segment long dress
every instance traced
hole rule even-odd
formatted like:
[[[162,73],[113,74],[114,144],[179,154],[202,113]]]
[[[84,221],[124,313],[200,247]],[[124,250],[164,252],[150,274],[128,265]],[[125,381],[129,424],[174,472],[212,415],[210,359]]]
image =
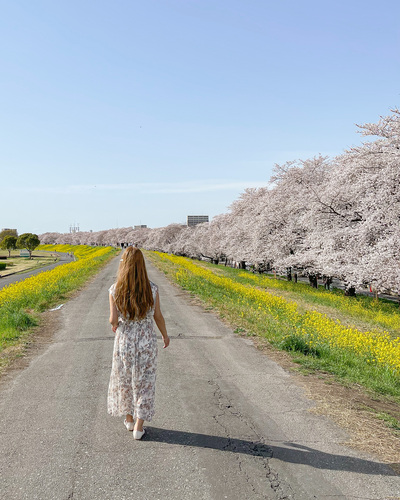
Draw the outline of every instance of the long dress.
[[[114,416],[121,416],[130,414],[135,418],[151,421],[154,414],[155,389],[157,358],[157,339],[154,324],[154,306],[148,312],[144,319],[135,321],[127,320],[118,310],[118,325],[115,336],[112,366],[108,392],[108,413]],[[158,288],[154,283],[150,283],[155,305]],[[109,288],[109,292],[115,299],[115,283]]]

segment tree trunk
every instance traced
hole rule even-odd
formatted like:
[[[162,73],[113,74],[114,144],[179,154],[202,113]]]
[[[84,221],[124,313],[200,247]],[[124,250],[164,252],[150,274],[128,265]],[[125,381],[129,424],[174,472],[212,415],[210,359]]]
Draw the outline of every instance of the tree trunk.
[[[347,288],[346,286],[345,292],[345,296],[355,297],[356,295],[355,287],[351,287]]]
[[[245,261],[240,261],[239,264],[239,269],[246,269],[246,265]]]
[[[293,268],[289,267],[287,269],[287,279],[288,281],[292,281],[292,269]]]

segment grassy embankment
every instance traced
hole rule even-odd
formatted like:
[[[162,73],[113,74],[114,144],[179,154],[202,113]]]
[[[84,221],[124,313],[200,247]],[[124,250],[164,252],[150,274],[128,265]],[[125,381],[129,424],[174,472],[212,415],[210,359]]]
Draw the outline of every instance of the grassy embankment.
[[[50,271],[45,271],[14,284],[9,285],[0,290],[0,368],[8,364],[10,359],[11,351],[15,351],[15,347],[24,344],[35,326],[40,323],[40,313],[52,307],[61,301],[67,299],[70,294],[80,287],[116,254],[117,250],[112,247],[93,247],[82,245],[77,246],[63,245],[41,245],[38,250],[45,251],[73,252],[77,260],[73,262],[60,266]]]
[[[379,395],[383,395],[400,403],[400,312],[397,304],[384,301],[375,302],[371,297],[345,297],[342,291],[315,290],[304,284],[281,281],[239,270],[164,254],[147,252],[147,257],[174,281],[200,298],[204,303],[213,308],[242,334],[253,335],[265,338],[273,347],[291,352],[294,361],[308,371],[318,371],[333,374],[342,382],[359,384]]]
[[[35,250],[32,255],[32,259],[24,256],[20,257],[20,250],[15,250],[11,251],[11,256],[8,257],[9,253],[8,250],[0,250],[0,256],[5,257],[6,255],[7,259],[0,259],[0,264],[2,268],[5,264],[5,269],[0,269],[0,275],[5,276],[12,274],[21,273],[36,269],[53,263],[59,260],[57,256],[49,254],[49,252]]]

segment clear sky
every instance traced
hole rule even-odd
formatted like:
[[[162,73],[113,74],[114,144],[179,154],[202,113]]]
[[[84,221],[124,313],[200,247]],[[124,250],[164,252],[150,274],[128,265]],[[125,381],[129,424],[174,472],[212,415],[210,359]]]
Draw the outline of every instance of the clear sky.
[[[320,154],[334,156],[363,141],[354,124],[374,122],[400,104],[400,2],[396,0],[157,0],[0,0],[0,138],[1,192],[0,227],[17,228],[19,232],[68,232],[71,223],[79,223],[81,230],[97,230],[141,224],[156,227],[186,220],[187,214],[207,214],[213,216],[224,212],[245,188],[267,184],[274,164]]]

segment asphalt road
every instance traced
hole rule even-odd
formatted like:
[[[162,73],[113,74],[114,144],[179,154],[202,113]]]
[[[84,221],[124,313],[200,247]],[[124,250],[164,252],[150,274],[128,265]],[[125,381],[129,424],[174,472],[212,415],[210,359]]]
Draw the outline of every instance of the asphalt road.
[[[0,289],[10,284],[25,280],[27,278],[38,274],[42,272],[51,270],[60,265],[71,262],[73,261],[73,257],[68,256],[66,253],[52,252],[53,254],[57,254],[59,258],[59,261],[37,269],[30,271],[18,274],[13,274],[1,277],[0,278]]]
[[[191,303],[189,296],[168,283],[163,274],[150,267],[150,278],[160,286],[161,305],[171,338],[171,346],[163,351],[160,334],[160,345],[155,418],[148,426],[144,441],[135,441],[123,425],[123,419],[106,415],[106,400],[114,337],[108,324],[108,288],[114,280],[119,259],[114,259],[84,290],[55,314],[60,315],[60,327],[54,333],[54,338],[30,363],[28,367],[7,377],[0,385],[0,444],[0,498],[7,500],[21,499],[38,500],[165,500],[325,499],[392,499],[400,497],[400,479],[391,468],[342,445],[346,434],[327,419],[308,412],[313,405],[293,382],[289,374],[253,347],[251,341],[238,337],[213,314]]]

